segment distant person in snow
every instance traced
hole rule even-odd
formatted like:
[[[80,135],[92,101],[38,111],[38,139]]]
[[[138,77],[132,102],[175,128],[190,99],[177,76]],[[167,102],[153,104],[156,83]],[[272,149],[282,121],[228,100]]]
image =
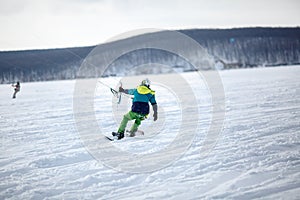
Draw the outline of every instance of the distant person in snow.
[[[18,81],[15,85],[13,84],[12,83],[12,87],[14,87],[14,93],[12,98],[16,98],[16,94],[20,91],[20,84]]]
[[[135,120],[135,121],[130,130],[130,136],[133,137],[138,129],[139,125],[140,125],[142,120],[146,119],[150,111],[149,105],[149,101],[151,104],[154,112],[153,116],[155,122],[157,119],[157,105],[155,97],[155,91],[151,90],[150,87],[150,79],[146,79],[141,82],[141,84],[135,89],[125,89],[121,87],[119,87],[119,92],[122,92],[126,94],[134,95],[131,109],[128,113],[123,116],[123,120],[122,120],[117,132],[118,133],[114,132],[111,134],[115,137],[118,137],[118,139],[122,139],[124,137],[124,133],[128,122],[130,120]]]

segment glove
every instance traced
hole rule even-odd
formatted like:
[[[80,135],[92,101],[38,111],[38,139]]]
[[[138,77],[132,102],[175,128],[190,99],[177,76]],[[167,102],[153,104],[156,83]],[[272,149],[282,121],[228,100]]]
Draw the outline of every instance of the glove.
[[[157,104],[153,104],[155,105],[152,105],[154,113],[153,116],[155,122],[158,118],[157,111]]]
[[[154,112],[153,117],[154,117],[154,121],[156,121],[158,119],[157,112]]]
[[[125,90],[120,86],[119,88],[119,92],[123,92],[124,94]]]

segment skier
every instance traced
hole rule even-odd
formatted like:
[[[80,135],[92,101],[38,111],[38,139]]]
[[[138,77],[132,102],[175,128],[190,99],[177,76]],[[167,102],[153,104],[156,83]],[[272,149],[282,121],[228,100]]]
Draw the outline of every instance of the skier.
[[[16,85],[12,84],[12,87],[14,87],[14,93],[12,98],[16,98],[16,94],[20,91],[20,85],[19,81],[15,84]]]
[[[118,138],[118,140],[123,138],[126,127],[129,120],[135,120],[135,121],[131,128],[129,132],[131,137],[135,136],[135,133],[138,129],[139,125],[140,125],[142,120],[146,119],[149,113],[149,101],[151,104],[154,112],[153,116],[155,122],[157,119],[157,105],[155,97],[155,91],[151,90],[150,87],[150,79],[146,79],[141,82],[141,84],[135,89],[126,89],[122,88],[122,86],[119,87],[119,92],[122,92],[126,94],[134,95],[131,109],[128,113],[124,115],[120,125],[117,132],[112,132],[113,136]]]

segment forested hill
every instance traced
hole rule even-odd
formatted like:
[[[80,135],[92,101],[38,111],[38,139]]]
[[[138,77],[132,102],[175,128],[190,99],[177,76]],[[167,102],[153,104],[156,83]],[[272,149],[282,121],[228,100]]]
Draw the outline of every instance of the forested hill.
[[[55,49],[39,50],[11,51],[4,52],[0,52],[0,70],[1,74],[0,81],[2,83],[10,83],[19,80],[23,82],[36,81],[57,80],[70,79],[74,79],[77,71],[83,60],[94,47],[80,47],[76,48]]]
[[[189,30],[182,30],[181,32],[186,34],[194,39],[207,49],[210,54],[213,55],[227,63],[230,67],[242,67],[265,66],[287,65],[300,64],[300,28],[240,28],[238,29],[223,29]]]
[[[241,68],[263,66],[292,65],[300,63],[300,28],[238,28],[236,29],[199,29],[181,30],[179,31],[189,36],[200,43],[213,57],[216,63],[222,63],[222,68]],[[72,79],[76,78],[77,72],[84,59],[91,51],[96,46],[69,48],[59,49],[37,50],[15,51],[10,51],[0,52],[0,83],[10,83],[16,81],[38,81],[53,80]],[[114,66],[114,73],[123,70],[125,66],[143,62],[145,59],[149,61],[148,55],[155,56],[155,60],[173,67],[181,67],[185,70],[190,70],[189,66],[179,61],[173,55],[169,55],[164,52],[157,51],[150,54],[146,50],[135,52],[119,61],[119,65]],[[104,45],[109,47],[110,43]],[[100,74],[93,74],[97,77]],[[126,39],[130,42],[131,38]],[[115,41],[114,44],[121,41]]]

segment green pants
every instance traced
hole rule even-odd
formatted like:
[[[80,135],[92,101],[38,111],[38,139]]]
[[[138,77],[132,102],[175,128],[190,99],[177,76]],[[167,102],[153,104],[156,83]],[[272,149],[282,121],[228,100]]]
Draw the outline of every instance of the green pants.
[[[138,130],[138,126],[142,123],[140,122],[146,118],[146,115],[139,114],[131,111],[128,112],[128,113],[124,115],[118,130],[118,133],[124,133],[127,125],[128,121],[132,120],[136,120],[135,121],[130,130],[131,133],[132,131],[132,133],[137,131]]]

